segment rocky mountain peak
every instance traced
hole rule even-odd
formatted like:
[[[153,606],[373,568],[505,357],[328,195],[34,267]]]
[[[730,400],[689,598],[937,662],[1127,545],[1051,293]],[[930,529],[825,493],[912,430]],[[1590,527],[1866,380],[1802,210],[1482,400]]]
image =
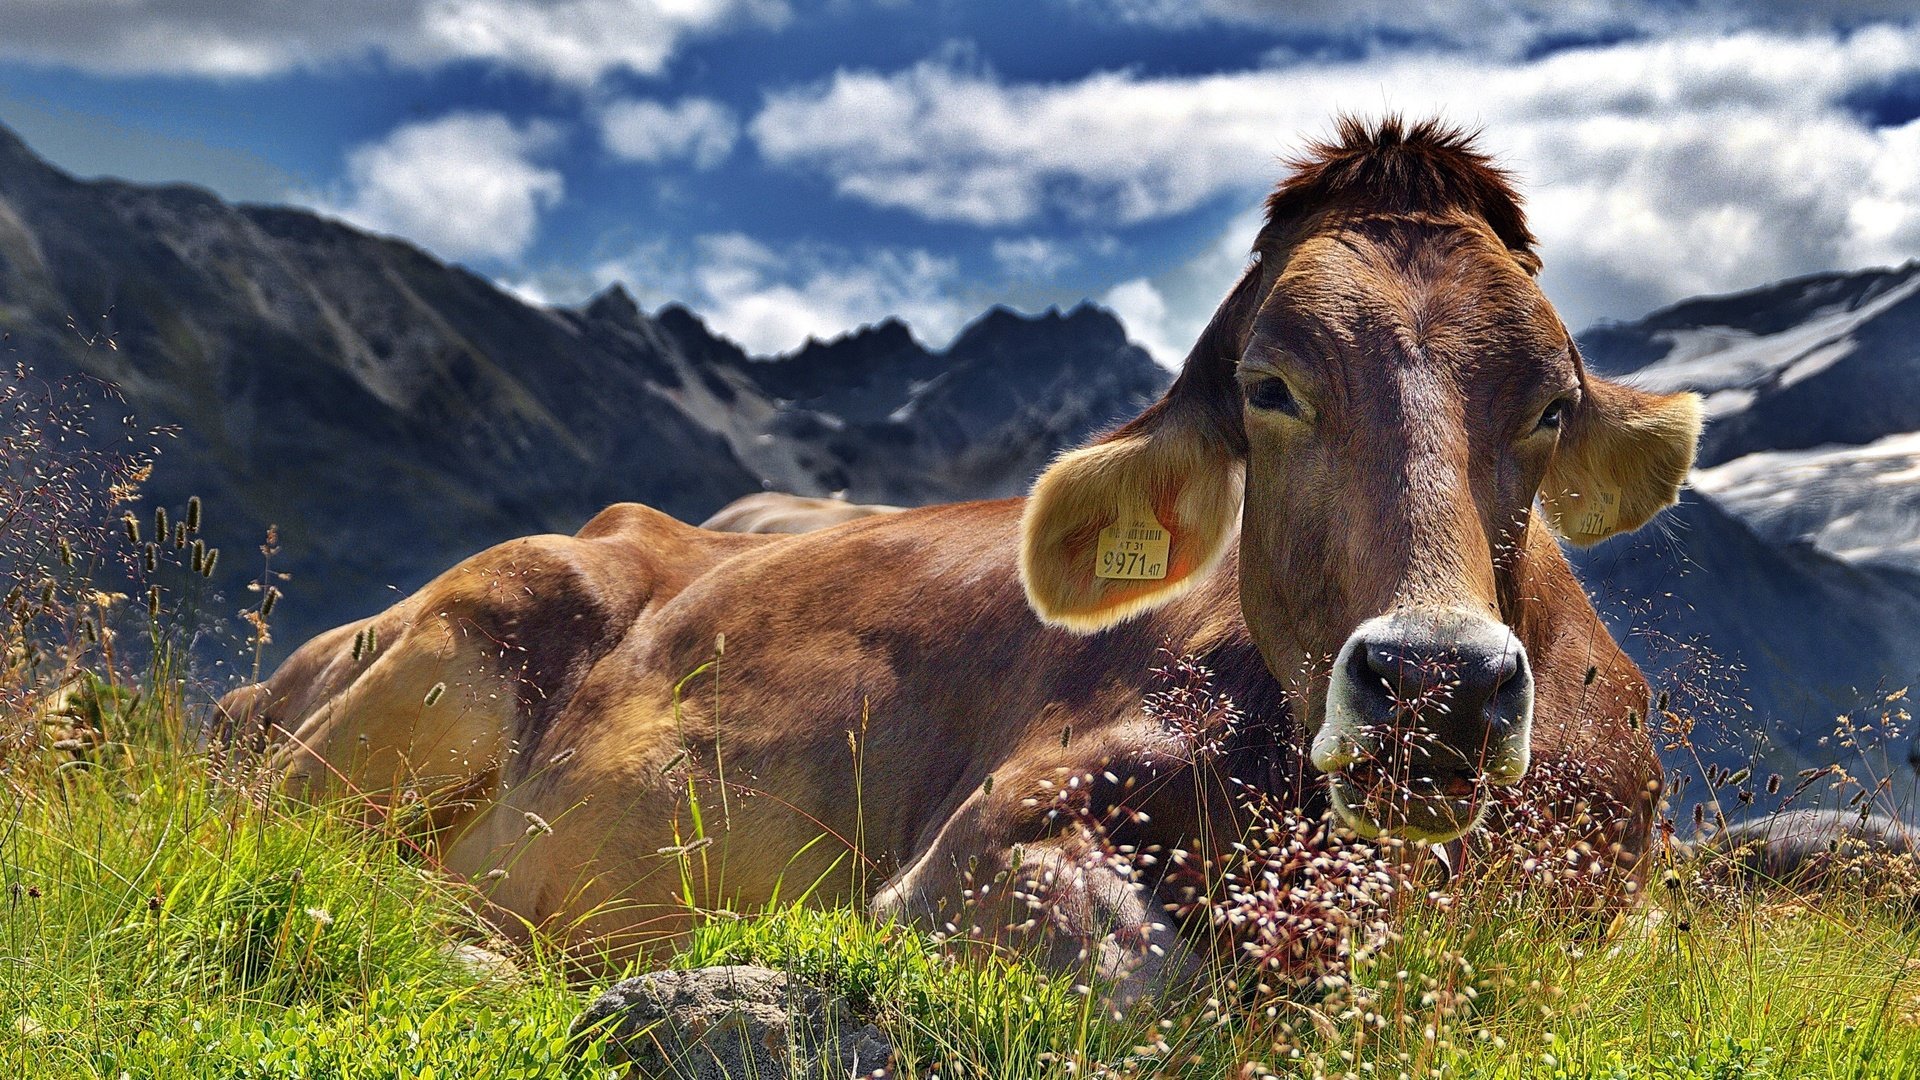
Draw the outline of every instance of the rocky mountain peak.
[[[645,324],[646,320],[638,304],[622,284],[615,282],[593,296],[581,310],[583,315],[590,319],[609,322],[626,328],[637,328]]]

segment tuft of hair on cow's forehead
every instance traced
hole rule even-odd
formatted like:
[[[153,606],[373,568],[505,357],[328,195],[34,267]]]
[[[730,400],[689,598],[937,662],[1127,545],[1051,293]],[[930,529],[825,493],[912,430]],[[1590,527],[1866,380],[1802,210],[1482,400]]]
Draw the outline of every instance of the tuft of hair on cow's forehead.
[[[1289,161],[1290,171],[1266,201],[1266,219],[1254,248],[1263,255],[1283,245],[1287,230],[1309,215],[1332,210],[1402,214],[1469,214],[1484,221],[1503,245],[1535,267],[1534,242],[1510,174],[1475,146],[1476,133],[1433,118],[1410,123],[1393,114],[1373,123],[1348,114],[1337,119],[1335,138],[1311,144],[1302,155]]]

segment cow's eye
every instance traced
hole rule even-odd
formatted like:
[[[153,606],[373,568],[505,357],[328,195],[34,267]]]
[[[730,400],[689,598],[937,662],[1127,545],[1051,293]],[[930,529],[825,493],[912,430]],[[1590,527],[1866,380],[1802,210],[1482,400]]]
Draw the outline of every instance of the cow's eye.
[[[1538,430],[1556,430],[1560,428],[1571,403],[1565,398],[1552,401],[1543,411],[1538,422]]]
[[[1299,405],[1286,382],[1279,377],[1265,377],[1246,386],[1246,397],[1250,406],[1257,409],[1278,411],[1296,417],[1300,414]]]

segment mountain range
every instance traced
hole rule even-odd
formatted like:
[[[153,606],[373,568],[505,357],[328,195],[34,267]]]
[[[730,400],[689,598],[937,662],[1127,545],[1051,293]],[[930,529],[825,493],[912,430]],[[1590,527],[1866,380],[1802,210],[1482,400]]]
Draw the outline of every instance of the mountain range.
[[[77,179],[51,166],[0,127],[0,327],[16,355],[49,379],[82,374],[115,383],[134,417],[176,431],[146,487],[149,500],[177,507],[193,494],[205,500],[209,543],[243,553],[277,524],[286,597],[276,615],[278,648],[378,607],[480,548],[518,534],[572,530],[609,502],[637,499],[694,522],[743,493],[769,489],[905,504],[1019,494],[1052,454],[1135,412],[1170,380],[1109,312],[1089,305],[1032,316],[995,308],[936,351],[894,319],[775,358],[751,357],[679,306],[647,314],[617,284],[577,309],[539,307],[406,244],[293,208],[230,204],[199,188]],[[1743,762],[1751,749],[1782,770],[1834,759],[1833,717],[1890,694],[1920,668],[1920,269],[1920,265],[1809,277],[1730,296],[1690,300],[1633,322],[1601,324],[1578,336],[1589,364],[1643,385],[1705,392],[1711,417],[1693,492],[1656,527],[1573,555],[1611,626],[1675,706],[1720,733],[1702,744],[1715,761]],[[223,615],[242,607],[258,560],[222,559]],[[1879,733],[1868,740],[1907,782],[1905,737]],[[1669,763],[1689,765],[1694,752],[1675,747]]]
[[[648,317],[618,285],[577,310],[538,308],[398,240],[374,236],[297,209],[229,204],[198,188],[78,180],[53,168],[0,128],[0,323],[15,354],[51,379],[80,373],[114,383],[139,421],[177,431],[146,487],[151,500],[177,508],[195,494],[208,506],[208,539],[231,554],[250,551],[277,524],[285,582],[277,637],[289,643],[377,607],[482,547],[517,535],[574,529],[608,503],[634,499],[696,522],[739,495],[769,488],[904,504],[1017,493],[1051,454],[1148,402],[1170,378],[1107,312],[1088,306],[1030,317],[994,309],[935,352],[893,320],[772,360],[749,357],[677,306]],[[231,597],[259,570],[256,559],[225,558],[223,584]]]
[[[1704,394],[1708,419],[1690,494],[1658,527],[1575,556],[1593,587],[1644,600],[1608,602],[1602,608],[1642,664],[1676,688],[1701,687],[1720,707],[1699,710],[1722,719],[1727,741],[1770,740],[1782,766],[1809,767],[1849,756],[1836,717],[1874,726],[1871,755],[1849,761],[1912,791],[1911,726],[1881,719],[1920,668],[1920,317],[1920,262],[1896,268],[1812,275],[1730,295],[1690,299],[1631,322],[1601,324],[1578,335],[1582,353],[1592,368],[1655,390],[1691,389]]]

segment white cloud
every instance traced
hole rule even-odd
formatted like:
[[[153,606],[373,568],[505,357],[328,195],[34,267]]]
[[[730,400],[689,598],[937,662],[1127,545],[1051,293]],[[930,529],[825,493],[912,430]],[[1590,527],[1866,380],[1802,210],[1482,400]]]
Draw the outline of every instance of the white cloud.
[[[1113,310],[1121,319],[1131,337],[1165,366],[1178,368],[1221,301],[1250,262],[1249,249],[1262,215],[1255,209],[1236,215],[1226,229],[1190,260],[1154,278],[1135,278],[1112,287],[1101,298],[1101,303]]]
[[[1210,76],[1151,78],[1132,73],[1101,73],[1063,84],[1016,84],[930,62],[890,75],[842,71],[823,84],[774,95],[750,128],[765,157],[781,166],[823,174],[847,197],[937,220],[1002,226],[1059,215],[1121,224],[1178,215],[1219,199],[1249,207],[1282,170],[1279,159],[1328,127],[1335,111],[1437,113],[1486,129],[1481,143],[1520,173],[1547,265],[1544,281],[1572,323],[1631,313],[1692,293],[1743,287],[1798,272],[1904,259],[1920,252],[1920,127],[1876,128],[1847,108],[1848,96],[1920,70],[1920,28],[1881,26],[1850,33],[1744,33],[1596,46],[1515,62],[1430,54],[1324,61]],[[1197,315],[1168,295],[1169,317],[1191,322]],[[1230,238],[1244,252],[1252,231]]]
[[[747,24],[780,25],[790,16],[784,0],[327,0],[323,3],[243,3],[221,0],[10,0],[6,5],[7,33],[0,37],[0,57],[58,63],[109,74],[181,74],[226,77],[257,77],[378,53],[405,64],[427,66],[462,60],[486,61],[576,84],[587,84],[616,69],[649,76],[661,73],[684,39]]]
[[[1100,303],[1114,312],[1126,327],[1130,338],[1145,348],[1164,366],[1173,367],[1178,365],[1188,346],[1183,346],[1169,332],[1169,310],[1165,297],[1151,281],[1143,278],[1129,280],[1111,288],[1100,298]]]
[[[371,230],[400,235],[446,258],[514,258],[524,253],[535,237],[540,213],[558,202],[565,190],[560,173],[536,164],[535,158],[554,147],[559,135],[550,125],[536,123],[518,127],[498,114],[459,113],[398,128],[382,140],[355,148],[347,157],[347,185],[338,198],[315,200],[319,209]]]
[[[977,310],[957,295],[957,264],[916,249],[859,251],[805,244],[776,248],[742,234],[703,235],[688,249],[657,244],[596,269],[595,279],[624,281],[644,303],[681,302],[698,312],[711,326],[757,355],[791,352],[810,338],[825,339],[896,315],[908,323],[919,337],[937,346],[946,343]]]
[[[1068,244],[1062,241],[1035,235],[1016,238],[1002,238],[994,240],[991,246],[992,257],[1005,274],[1016,280],[1043,281],[1052,278],[1078,261],[1078,257]]]
[[[1081,217],[1130,223],[1188,210],[1219,193],[1271,174],[1285,129],[1276,129],[1266,111],[1239,98],[1246,75],[1144,80],[1126,73],[1098,73],[1073,84],[1012,85],[930,61],[894,75],[841,71],[823,85],[776,93],[750,125],[757,147],[769,162],[826,174],[841,193],[880,206],[906,209],[930,219],[994,226],[1032,221],[1050,207]]]
[[[1402,37],[1411,35],[1518,56],[1545,39],[1587,36],[1658,35],[1678,32],[1725,33],[1746,29],[1805,30],[1865,19],[1902,19],[1913,15],[1911,0],[1828,0],[1812,5],[1800,0],[1697,0],[1679,5],[1667,0],[1425,0],[1419,4],[1400,0],[1076,0],[1082,8],[1110,15],[1122,22],[1187,29],[1211,23],[1247,25],[1348,37],[1375,38],[1386,32]]]
[[[686,98],[671,106],[651,100],[621,100],[607,105],[600,114],[602,142],[610,152],[626,160],[656,164],[675,159],[686,159],[699,169],[714,168],[730,154],[739,134],[739,124],[731,110],[719,102],[701,98]]]

